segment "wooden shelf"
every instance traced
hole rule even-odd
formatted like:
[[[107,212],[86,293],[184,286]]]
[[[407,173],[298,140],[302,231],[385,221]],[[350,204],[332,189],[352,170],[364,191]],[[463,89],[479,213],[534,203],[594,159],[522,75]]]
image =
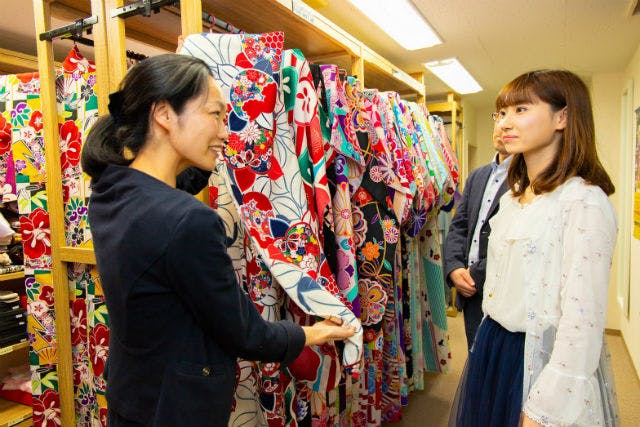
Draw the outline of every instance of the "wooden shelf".
[[[31,406],[28,406],[18,403],[0,399],[0,427],[19,426],[24,426],[31,425],[30,420],[32,417],[33,411]]]
[[[17,74],[34,72],[38,72],[38,66],[37,57],[23,53],[1,48],[0,49],[0,74],[4,75],[9,74]],[[61,63],[55,61],[55,67],[62,67]]]
[[[4,274],[0,274],[0,281],[5,281],[17,279],[24,278],[24,271],[18,271]]]
[[[460,100],[454,96],[451,92],[448,96],[448,100],[446,101],[434,103],[428,103],[427,108],[430,113],[442,115],[455,117],[457,123],[462,123],[462,108]]]
[[[203,10],[216,16],[248,32],[285,31],[285,48],[299,48],[310,61],[319,62],[336,58],[332,62],[350,71],[349,56],[364,59],[364,87],[377,88],[381,90],[392,90],[402,93],[410,92],[424,97],[424,86],[352,36],[300,0],[274,0],[262,1],[260,7],[252,6],[252,2],[247,0],[225,1],[203,0]],[[343,59],[338,59],[341,54]]]
[[[17,74],[37,71],[38,69],[37,57],[5,49],[0,48],[0,71],[4,74]]]
[[[95,265],[96,263],[95,254],[92,248],[86,248],[70,247],[67,246],[59,248],[60,257],[62,261],[67,262],[74,262]]]
[[[0,356],[8,354],[21,349],[25,348],[29,346],[29,342],[27,341],[23,341],[23,342],[0,348]]]
[[[345,31],[300,0],[263,0],[259,3],[251,0],[202,0],[202,11],[221,19],[248,33],[259,33],[281,31],[285,32],[285,49],[298,48],[311,62],[326,63],[333,63],[349,71],[352,71],[352,58],[363,58],[364,87],[395,91],[403,95],[408,94],[424,97],[424,86],[417,80],[395,66]],[[181,31],[181,23],[178,9],[174,7],[165,7],[157,14],[153,14],[150,19],[139,15],[125,19],[126,37],[170,51],[174,51]],[[55,0],[51,2],[53,15],[72,21],[76,19],[90,16],[90,2],[85,0]]]
[[[380,55],[363,45],[363,57],[365,64],[365,87],[378,88],[385,90],[392,90],[401,93],[409,91],[417,94],[421,96],[425,96],[424,85],[419,82],[408,74],[392,64]]]

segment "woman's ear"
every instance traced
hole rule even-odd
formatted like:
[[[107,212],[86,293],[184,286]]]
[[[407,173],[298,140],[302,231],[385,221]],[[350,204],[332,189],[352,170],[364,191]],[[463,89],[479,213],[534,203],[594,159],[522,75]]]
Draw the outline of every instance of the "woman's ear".
[[[162,100],[152,105],[152,111],[151,115],[153,122],[165,130],[169,130],[173,123],[175,121],[173,117],[174,113],[173,109],[167,100]]]
[[[556,130],[563,130],[565,129],[567,125],[568,115],[568,108],[566,105],[565,107],[555,113],[556,123]]]

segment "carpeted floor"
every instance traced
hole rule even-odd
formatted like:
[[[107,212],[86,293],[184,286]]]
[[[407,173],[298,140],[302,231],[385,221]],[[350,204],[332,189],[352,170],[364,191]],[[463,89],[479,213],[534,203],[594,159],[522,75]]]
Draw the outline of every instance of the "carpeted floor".
[[[466,342],[462,314],[455,317],[448,317],[452,358],[451,371],[446,375],[429,373],[425,374],[425,390],[411,393],[409,397],[409,405],[403,409],[403,420],[398,423],[383,424],[384,427],[443,427],[447,426],[450,408],[467,355]],[[612,356],[614,374],[617,388],[621,419],[621,427],[635,427],[640,426],[640,382],[632,364],[631,360],[621,336],[607,333],[607,343]]]

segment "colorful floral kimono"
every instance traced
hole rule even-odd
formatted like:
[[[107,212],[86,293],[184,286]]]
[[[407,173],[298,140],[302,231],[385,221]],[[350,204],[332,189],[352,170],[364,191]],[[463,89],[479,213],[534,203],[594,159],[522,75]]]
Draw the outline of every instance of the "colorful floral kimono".
[[[338,67],[334,65],[320,65],[315,78],[316,87],[321,88],[321,101],[320,115],[322,119],[325,151],[325,158],[333,202],[331,216],[326,219],[331,229],[333,241],[329,242],[325,238],[325,245],[332,244],[338,287],[346,299],[348,305],[357,316],[360,312],[357,282],[358,278],[357,274],[351,201],[352,195],[359,185],[357,179],[361,176],[364,164],[362,154],[358,144],[352,122],[349,118],[351,113],[347,101],[344,82],[340,78]]]
[[[313,163],[321,162],[314,147],[303,141],[313,135],[314,115],[317,102],[314,91],[309,91],[308,65],[305,72],[303,58],[295,54],[284,54],[292,60],[281,73],[283,35],[279,32],[259,35],[225,35],[205,34],[188,36],[183,46],[183,53],[199,57],[208,63],[229,101],[229,141],[224,150],[224,158],[227,169],[227,185],[253,253],[259,256],[263,266],[267,266],[275,281],[286,293],[284,305],[286,316],[302,324],[309,323],[314,315],[334,315],[357,327],[357,335],[346,343],[342,355],[344,366],[357,371],[361,356],[361,332],[358,320],[344,304],[321,246],[317,208],[324,209],[329,197],[322,196],[322,178],[312,185],[311,176],[305,181],[298,156],[310,155]],[[262,389],[261,400],[270,425],[294,424],[297,418],[305,418],[311,409],[311,418],[328,416],[325,403],[309,407],[309,399],[325,400],[326,390],[335,387],[336,352],[330,345],[315,349],[305,349],[299,359],[288,367],[288,373],[310,385],[306,394],[299,389],[294,399],[293,392],[283,392],[291,384],[263,382]],[[293,114],[293,123],[286,106],[295,105],[297,101],[280,95],[280,82],[287,80],[282,92],[301,98],[302,112]],[[278,369],[274,364],[269,373],[274,374]],[[284,405],[292,410],[279,411]],[[247,265],[248,282],[250,264],[248,260]]]
[[[25,283],[28,305],[28,326],[33,392],[33,416],[34,426],[60,426],[60,409],[57,385],[57,360],[53,286],[51,272],[51,245],[47,199],[42,114],[40,110],[40,85],[38,73],[0,76],[0,176],[4,193],[11,192],[17,196],[23,242],[25,265]],[[62,63],[63,69],[58,71],[56,81],[59,139],[66,245],[90,248],[91,236],[87,219],[88,183],[79,166],[82,141],[97,117],[97,97],[93,89],[96,82],[95,67],[74,47]],[[71,337],[76,419],[77,425],[106,425],[105,381],[103,375],[109,345],[108,316],[100,284],[95,267],[81,264],[69,264],[68,273],[70,292]]]
[[[449,357],[440,249],[434,219],[442,206],[451,201],[457,180],[457,164],[437,119],[428,119],[425,108],[403,101],[393,92],[361,91],[356,80],[342,75],[335,65],[310,66],[299,51],[283,51],[281,33],[255,35],[194,35],[187,38],[182,51],[206,60],[229,99],[229,142],[217,171],[219,208],[228,211],[226,225],[230,242],[242,242],[237,250],[237,275],[265,318],[274,320],[285,316],[301,324],[311,324],[313,314],[337,314],[352,323],[363,322],[364,347],[348,342],[343,349],[330,346],[306,350],[286,371],[273,364],[240,361],[239,382],[232,425],[332,425],[379,426],[381,422],[398,420],[411,388],[421,388],[424,369],[445,371]],[[361,377],[349,377],[337,362],[341,353],[344,366],[362,369]],[[336,312],[326,312],[328,302]]]
[[[352,409],[352,421],[354,426],[380,425],[381,421],[393,419],[400,410],[400,372],[394,355],[398,355],[396,338],[397,326],[396,300],[394,279],[395,275],[396,252],[399,234],[398,222],[388,200],[388,188],[377,171],[378,164],[373,146],[378,143],[374,136],[374,122],[365,104],[365,100],[352,82],[347,90],[351,98],[350,102],[355,109],[353,123],[357,130],[357,138],[367,168],[361,178],[361,185],[354,193],[352,212],[354,227],[361,312],[360,316],[365,332],[365,346],[363,374],[360,385],[358,406]],[[398,374],[392,377],[391,372]]]

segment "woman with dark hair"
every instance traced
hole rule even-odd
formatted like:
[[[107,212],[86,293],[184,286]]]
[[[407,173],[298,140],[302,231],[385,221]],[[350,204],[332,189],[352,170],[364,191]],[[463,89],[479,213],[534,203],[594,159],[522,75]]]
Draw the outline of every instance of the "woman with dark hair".
[[[617,426],[619,422],[614,386],[604,339],[609,273],[617,231],[615,212],[607,196],[614,192],[614,186],[597,157],[592,109],[587,87],[574,73],[561,70],[540,70],[523,74],[504,86],[497,97],[494,118],[502,132],[505,148],[513,157],[508,174],[509,191],[500,200],[500,211],[490,221],[492,232],[489,242],[486,279],[483,298],[484,317],[471,350],[452,410],[450,426],[496,427],[525,426]]]
[[[98,268],[110,315],[110,348],[106,376],[110,426],[227,426],[236,380],[236,358],[291,363],[305,346],[353,336],[355,329],[325,320],[307,328],[287,321],[265,322],[238,284],[225,245],[225,231],[217,213],[185,192],[176,189],[176,176],[190,166],[212,171],[227,134],[225,126],[226,102],[204,62],[189,56],[166,54],[146,59],[129,70],[118,91],[110,96],[109,115],[100,117],[89,134],[82,153],[82,167],[92,178],[92,193],[89,206],[89,217]]]

